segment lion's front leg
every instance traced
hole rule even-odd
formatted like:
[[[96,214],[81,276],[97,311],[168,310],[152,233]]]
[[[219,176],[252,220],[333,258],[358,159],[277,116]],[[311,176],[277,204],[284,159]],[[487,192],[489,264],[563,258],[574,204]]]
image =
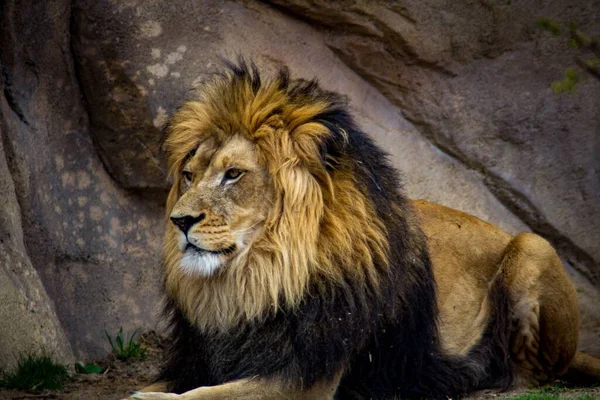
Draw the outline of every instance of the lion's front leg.
[[[141,394],[146,394],[151,393],[155,397],[144,397],[145,399],[156,398],[154,399],[178,398],[173,396],[178,396],[174,394],[165,393],[169,391],[168,390],[169,382],[163,381],[159,381],[144,387],[135,392],[133,395],[122,400],[131,400],[135,399]],[[160,395],[164,395],[166,394],[172,397],[165,397]]]
[[[182,395],[170,393],[156,392],[136,392],[130,396],[122,400],[171,400],[182,399]]]
[[[159,381],[144,387],[138,390],[140,391],[137,392],[160,392],[164,393],[169,391],[168,390],[169,382],[165,381]]]
[[[332,399],[341,378],[341,372],[335,378],[329,381],[324,381],[318,382],[310,388],[306,389],[295,389],[288,387],[281,382],[275,379],[249,378],[214,386],[200,387],[179,395],[170,393],[148,392],[144,393],[140,392],[134,394],[125,400],[218,400],[237,399],[260,400],[274,400],[285,399],[289,400]]]

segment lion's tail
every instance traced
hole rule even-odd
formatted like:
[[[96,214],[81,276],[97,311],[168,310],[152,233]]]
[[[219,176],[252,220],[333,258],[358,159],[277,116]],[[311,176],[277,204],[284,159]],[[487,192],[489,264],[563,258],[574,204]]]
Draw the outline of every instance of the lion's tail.
[[[424,395],[419,397],[436,398],[461,397],[475,390],[485,388],[495,388],[508,389],[514,381],[514,370],[509,351],[511,305],[506,287],[501,274],[495,278],[488,292],[490,312],[490,317],[483,335],[477,344],[464,356],[441,356],[437,361],[428,365],[423,378],[425,386],[429,388],[429,392],[423,391]]]
[[[596,384],[600,383],[600,359],[594,357],[581,352],[577,352],[567,371],[567,373],[559,378],[571,383],[578,384]]]
[[[488,292],[489,299],[490,317],[483,335],[480,340],[467,354],[467,359],[471,362],[476,361],[475,373],[471,377],[471,390],[481,388],[498,388],[507,389],[513,384],[515,376],[514,371],[514,366],[510,358],[510,340],[512,305],[509,298],[508,290],[505,284],[503,274],[498,274],[493,281]]]

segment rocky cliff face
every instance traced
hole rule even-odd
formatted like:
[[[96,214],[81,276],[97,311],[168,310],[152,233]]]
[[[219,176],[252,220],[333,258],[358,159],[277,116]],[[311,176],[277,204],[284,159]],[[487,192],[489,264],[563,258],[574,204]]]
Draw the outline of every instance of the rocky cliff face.
[[[10,365],[9,353],[18,353],[38,342],[64,358],[98,356],[107,350],[103,330],[154,328],[160,303],[160,248],[166,183],[164,162],[159,151],[160,127],[179,102],[218,65],[218,57],[250,56],[266,71],[287,64],[295,77],[318,78],[323,86],[347,95],[362,127],[390,152],[393,161],[403,172],[410,197],[425,198],[473,213],[512,232],[531,230],[542,234],[557,247],[578,287],[584,316],[581,346],[600,355],[600,229],[600,83],[590,80],[571,95],[558,97],[549,88],[571,62],[572,55],[562,40],[535,31],[535,20],[542,15],[576,23],[590,34],[599,34],[599,1],[539,3],[533,2],[442,2],[292,1],[254,2],[126,0],[118,2],[85,0],[19,3],[7,0],[0,7],[0,59],[3,90],[0,99],[0,197],[5,205],[0,211],[0,297],[0,316],[10,323],[0,324],[0,367]]]

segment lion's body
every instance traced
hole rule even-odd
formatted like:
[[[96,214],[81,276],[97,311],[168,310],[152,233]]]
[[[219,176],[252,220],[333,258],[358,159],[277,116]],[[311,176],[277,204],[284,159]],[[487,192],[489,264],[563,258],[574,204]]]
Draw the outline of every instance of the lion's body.
[[[426,236],[438,289],[438,305],[440,312],[440,329],[443,348],[450,353],[463,354],[478,341],[489,319],[485,307],[480,306],[485,303],[489,285],[501,268],[513,309],[515,324],[511,333],[511,357],[515,364],[518,385],[532,386],[549,382],[565,373],[577,350],[579,315],[576,293],[556,253],[549,243],[537,235],[525,233],[512,237],[498,228],[467,214],[423,201],[414,201],[414,206]]]
[[[239,399],[388,398],[394,396],[413,398],[441,398],[459,396],[482,387],[506,387],[514,382],[536,383],[564,372],[575,351],[577,320],[575,295],[552,248],[534,235],[512,237],[470,216],[427,203],[411,203],[403,196],[398,177],[381,150],[355,125],[341,96],[320,90],[314,82],[291,81],[284,70],[272,81],[262,82],[257,72],[243,63],[233,66],[205,87],[199,100],[186,103],[170,121],[165,144],[175,181],[166,208],[172,222],[167,228],[165,246],[166,313],[171,323],[172,347],[160,379],[168,382],[167,389],[183,395],[152,393],[135,394],[135,399]],[[566,296],[566,301],[560,302],[554,296]]]

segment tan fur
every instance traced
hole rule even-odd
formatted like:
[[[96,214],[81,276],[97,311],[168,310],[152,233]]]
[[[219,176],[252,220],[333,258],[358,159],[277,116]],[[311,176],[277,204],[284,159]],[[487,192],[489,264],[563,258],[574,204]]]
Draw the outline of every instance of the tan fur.
[[[336,390],[342,375],[340,371],[331,381],[324,381],[318,382],[309,389],[303,390],[291,389],[277,381],[258,378],[250,379],[244,379],[210,387],[202,387],[194,389],[179,395],[170,393],[140,391],[125,400],[226,400],[233,399],[256,400],[326,400],[333,399]]]
[[[148,392],[156,392],[163,393],[168,391],[168,382],[160,381],[152,384],[139,389],[139,392],[143,393]]]
[[[596,358],[580,352],[577,352],[569,367],[569,369],[564,377],[568,381],[576,384],[591,385],[597,385],[600,380],[600,360]]]
[[[254,94],[246,81],[231,81],[226,77],[217,79],[205,88],[200,101],[188,102],[175,114],[168,127],[165,145],[171,175],[175,181],[167,201],[167,216],[189,213],[193,203],[202,204],[201,194],[206,192],[198,190],[195,197],[182,192],[181,174],[184,168],[189,168],[189,154],[197,149],[192,159],[204,157],[204,170],[224,168],[226,161],[217,162],[217,153],[236,135],[254,150],[257,157],[248,161],[256,176],[264,176],[259,183],[269,188],[256,206],[226,211],[230,214],[259,215],[262,211],[258,206],[268,204],[265,217],[255,223],[257,231],[249,248],[227,261],[227,265],[214,275],[206,277],[187,274],[179,268],[182,253],[177,244],[177,230],[172,224],[167,228],[164,251],[166,283],[167,292],[176,299],[188,318],[201,329],[226,329],[239,322],[274,312],[280,307],[281,300],[291,307],[299,302],[311,277],[322,277],[333,281],[348,278],[377,284],[377,276],[383,271],[375,271],[373,256],[386,263],[387,243],[383,225],[375,215],[373,206],[357,187],[353,176],[338,173],[335,182],[330,179],[320,159],[319,142],[329,132],[322,124],[308,121],[325,106],[317,103],[295,104],[279,88],[277,80],[264,85]],[[230,228],[220,220],[223,244]],[[233,151],[227,159],[236,160],[248,153]],[[213,219],[218,220],[218,211],[202,208]],[[190,190],[209,184],[200,178]],[[281,111],[276,118],[268,116],[276,107]],[[352,270],[341,270],[346,266],[352,266]]]
[[[464,354],[481,338],[490,312],[486,304],[489,283],[497,273],[503,273],[514,309],[515,326],[511,346],[512,359],[516,362],[518,385],[532,386],[551,381],[565,373],[576,353],[578,336],[579,316],[576,293],[556,253],[549,243],[535,234],[525,233],[512,237],[494,226],[464,213],[424,201],[414,201],[413,204],[421,221],[421,225],[426,235],[438,288],[438,304],[440,311],[442,345],[449,353]]]

